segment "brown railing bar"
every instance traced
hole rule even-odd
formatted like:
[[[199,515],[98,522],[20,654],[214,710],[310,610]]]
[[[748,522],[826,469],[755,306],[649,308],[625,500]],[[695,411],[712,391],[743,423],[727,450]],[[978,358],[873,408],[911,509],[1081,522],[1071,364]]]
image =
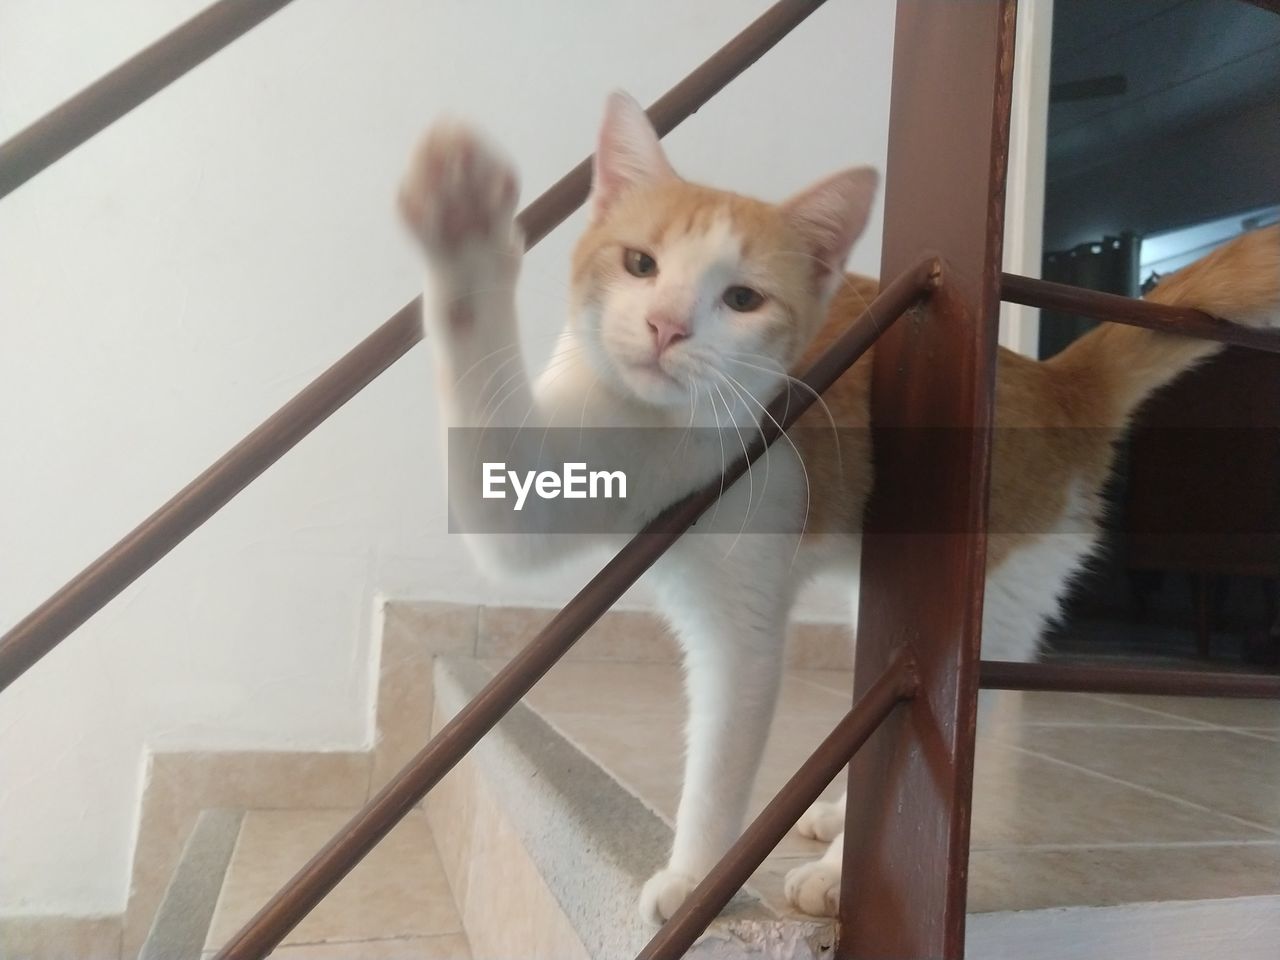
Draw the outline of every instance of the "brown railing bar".
[[[826,0],[781,0],[772,6],[650,106],[646,112],[659,135],[664,136],[672,130],[763,55],[823,4]],[[587,198],[590,186],[592,157],[588,157],[554,184],[529,206],[525,213],[528,221],[522,224],[528,242],[536,242],[565,219]]]
[[[946,277],[936,294],[878,341],[871,362],[870,417],[876,480],[864,513],[853,700],[881,673],[901,645],[910,645],[921,683],[909,707],[895,711],[852,761],[848,777],[843,859],[834,960],[963,960],[971,804],[997,341],[998,288],[1013,67],[1015,0],[968,2],[898,0],[896,8],[880,276],[893,276],[930,250],[945,263]],[[964,440],[937,444],[928,438],[940,427]]]
[[[288,0],[219,0],[104,75],[0,145],[0,198],[5,196],[292,1]]]
[[[6,687],[173,548],[318,425],[421,339],[420,300],[415,298],[152,515],[0,638],[0,691]],[[648,110],[663,134],[687,118],[825,0],[779,0]],[[518,217],[529,249],[584,201],[590,182],[590,157],[528,205]]]
[[[1280,333],[1241,326],[1193,309],[1175,307],[1008,273],[1001,273],[1001,299],[1008,302],[1078,314],[1101,320],[1116,322],[1271,352],[1280,352]]]
[[[407,351],[421,338],[417,300],[405,306],[152,514],[0,638],[0,691],[10,684],[213,515],[231,499]]]
[[[919,683],[908,651],[901,648],[887,668],[760,813],[708,875],[693,890],[683,904],[637,956],[637,960],[675,960],[682,957],[804,813],[901,701],[913,698]]]
[[[983,660],[980,665],[980,686],[985,689],[1211,697],[1280,699],[1280,676],[1221,672],[1206,672],[1120,666],[1032,663]]]
[[[890,283],[801,379],[804,386],[784,391],[769,407],[777,423],[767,418],[745,454],[728,467],[723,475],[669,508],[630,540],[494,678],[223,947],[214,960],[262,960],[467,752],[491,729],[658,558],[684,533],[778,436],[813,404],[819,394],[860,357],[895,319],[936,285],[941,271],[931,259],[913,267]]]

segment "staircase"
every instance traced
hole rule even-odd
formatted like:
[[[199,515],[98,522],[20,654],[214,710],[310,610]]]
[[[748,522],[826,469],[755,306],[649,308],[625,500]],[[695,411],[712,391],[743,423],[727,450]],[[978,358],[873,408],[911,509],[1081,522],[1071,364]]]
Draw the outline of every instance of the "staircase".
[[[841,897],[840,955],[963,957],[968,911],[969,956],[1272,956],[1276,939],[1276,728],[1216,703],[1210,718],[1168,702],[1095,695],[1101,692],[1280,698],[1280,679],[1255,675],[979,661],[998,306],[1000,299],[1266,350],[1280,350],[1275,334],[1223,324],[1207,315],[1000,273],[1017,3],[982,4],[900,3],[896,13],[880,295],[773,405],[756,438],[720,477],[655,517],[535,637],[447,738],[436,739],[374,796],[400,750],[442,719],[485,671],[483,617],[469,633],[410,643],[414,662],[432,663],[459,642],[472,661],[383,681],[389,691],[430,714],[387,712],[379,750],[353,759],[362,813],[219,953],[227,960],[261,960],[274,949],[358,951],[351,940],[300,941],[308,917],[344,875],[357,902],[389,896],[381,875],[350,873],[451,769],[456,805],[424,814],[448,850],[431,862],[421,816],[408,815],[407,865],[382,863],[399,877],[444,870],[475,956],[489,956],[499,921],[523,939],[501,947],[598,954],[632,938],[637,925],[611,909],[655,861],[669,772],[643,787],[600,747],[579,749],[556,700],[518,708],[532,686],[806,409],[875,343],[870,419],[876,426],[877,475],[862,552],[858,701],[762,820],[753,824],[644,949],[643,957],[795,955],[827,949],[823,925],[783,914],[767,890],[769,852],[785,859],[784,827],[818,792],[817,784],[864,746],[852,792],[846,858],[858,868]],[[418,342],[422,335],[417,300],[408,303],[167,502],[0,637],[0,688],[14,682]],[[313,825],[327,806],[297,783],[275,777],[293,803],[288,817],[214,800],[241,782],[209,781],[210,796],[183,782],[183,805],[147,796],[120,955],[168,935],[193,950],[200,938],[177,921],[209,916],[202,951],[236,908],[237,886],[285,855],[253,852]],[[288,2],[219,0],[0,145],[0,197],[14,190]],[[1085,718],[986,730],[1013,783],[994,790],[996,847],[975,856],[973,891],[967,855],[975,753],[972,723],[979,689],[1090,691],[1059,706]],[[647,110],[660,136],[669,132],[803,21],[824,0],[779,0]],[[537,243],[587,197],[592,164],[587,158],[517,216],[527,247]],[[1116,793],[1096,823],[1090,805],[1053,807],[1067,789]],[[903,427],[962,427],[960,445],[909,442]],[[1074,911],[1121,910],[1155,895],[1153,910],[1107,915],[1081,935]],[[106,946],[121,931],[97,917],[66,929]],[[1202,876],[1222,883],[1230,899],[1201,903],[1199,881],[1182,869],[1189,856]],[[1037,796],[1038,766],[1085,776]],[[64,918],[20,917],[18,954],[43,921]],[[578,842],[582,857],[569,862],[549,837]],[[1087,827],[1046,845],[1040,828]],[[486,760],[464,755],[495,727]],[[763,865],[754,890],[737,895],[750,865]],[[628,840],[598,833],[634,824],[640,832]],[[579,739],[626,714],[609,711]],[[955,531],[939,538],[901,535],[908,530]],[[1005,835],[1027,810],[1041,816]],[[636,700],[642,716],[660,702]],[[410,908],[398,919],[418,931]],[[379,927],[384,945],[401,935]],[[1119,707],[1120,722],[1098,720]]]
[[[1048,960],[1161,956],[1163,960],[1269,957],[1280,931],[1280,789],[1280,703],[991,691],[978,751],[969,902],[969,955],[982,960],[1034,956]],[[631,956],[651,934],[634,909],[640,886],[661,861],[670,842],[682,754],[683,701],[675,649],[652,617],[621,611],[607,615],[534,691],[284,942],[273,956],[295,960],[420,960],[427,958],[610,958]],[[140,950],[123,954],[149,960],[197,960],[210,956],[349,816],[365,795],[462,706],[552,611],[393,603],[385,606],[377,748],[365,755],[312,755],[309,775],[295,755],[274,755],[296,790],[277,782],[257,805],[205,810],[195,818]],[[798,625],[777,718],[752,804],[757,811],[846,709],[851,687],[846,641],[837,627]],[[693,949],[691,957],[830,957],[834,925],[790,911],[781,892],[785,871],[819,853],[823,845],[791,834]],[[250,764],[263,785],[270,755],[240,755],[220,762],[218,782],[242,780],[233,769]],[[147,899],[135,871],[133,907]],[[154,818],[157,807],[154,776],[146,799]],[[144,815],[143,837],[159,849]]]

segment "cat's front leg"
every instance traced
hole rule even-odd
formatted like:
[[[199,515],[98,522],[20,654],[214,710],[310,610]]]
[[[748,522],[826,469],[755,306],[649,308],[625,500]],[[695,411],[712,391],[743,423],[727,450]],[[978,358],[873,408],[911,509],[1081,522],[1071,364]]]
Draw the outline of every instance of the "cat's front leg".
[[[692,890],[740,835],[750,794],[770,728],[782,675],[786,619],[791,597],[787,563],[793,555],[793,540],[779,536],[743,536],[726,557],[731,537],[691,535],[679,548],[682,555],[656,572],[663,609],[674,626],[683,647],[689,712],[684,778],[669,863],[643,886],[639,911],[649,922],[660,923],[671,917]]]
[[[422,247],[427,265],[423,303],[424,327],[438,370],[449,427],[503,426],[503,410],[489,410],[500,385],[507,399],[501,407],[526,413],[532,401],[532,391],[520,357],[516,327],[515,290],[524,244],[514,218],[519,185],[513,166],[471,129],[451,121],[431,128],[412,156],[398,196],[403,219]],[[504,378],[488,375],[500,368]]]
[[[782,668],[781,643],[776,651],[730,648],[741,637],[729,638],[737,625],[725,623],[723,636],[702,641],[719,646],[686,658],[690,712],[684,782],[676,818],[674,842],[668,866],[650,878],[641,892],[640,915],[656,924],[669,918],[739,836],[773,714]]]
[[[511,498],[487,497],[484,470],[488,461],[525,470],[546,448],[552,457],[556,438],[547,443],[540,411],[520,351],[516,324],[515,291],[524,245],[516,220],[517,180],[513,166],[473,130],[451,121],[431,128],[412,156],[398,196],[401,214],[425,254],[424,334],[434,362],[446,442],[449,498],[452,515],[466,534],[473,555],[488,572],[499,575],[528,568],[580,545],[569,538],[544,536],[553,531],[551,515],[539,500],[513,511]]]

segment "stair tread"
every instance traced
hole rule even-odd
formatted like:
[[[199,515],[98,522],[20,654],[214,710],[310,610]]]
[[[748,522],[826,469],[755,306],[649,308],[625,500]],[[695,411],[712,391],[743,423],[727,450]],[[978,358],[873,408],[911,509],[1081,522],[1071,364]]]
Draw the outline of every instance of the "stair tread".
[[[1258,727],[1258,708],[1247,701],[1185,701],[1186,705],[1155,698],[991,691],[979,738],[971,858],[970,911],[975,913],[1280,894],[1280,762],[1275,728]],[[677,664],[602,662],[563,662],[538,684],[527,700],[533,710],[670,824],[679,794],[684,712],[681,672]],[[853,680],[847,671],[789,670],[751,807],[757,813],[847,709]],[[768,904],[783,913],[781,886],[786,870],[822,852],[822,845],[791,833],[751,881]],[[1135,761],[1124,767],[1114,760],[1118,750],[1133,751]],[[491,670],[504,661],[487,660],[482,665]]]
[[[461,924],[424,812],[415,809],[287,936],[274,956],[294,960],[319,960],[342,956],[343,960],[414,960],[441,957],[463,960],[470,956]],[[352,809],[247,810],[205,944],[206,954],[222,946],[356,811]]]

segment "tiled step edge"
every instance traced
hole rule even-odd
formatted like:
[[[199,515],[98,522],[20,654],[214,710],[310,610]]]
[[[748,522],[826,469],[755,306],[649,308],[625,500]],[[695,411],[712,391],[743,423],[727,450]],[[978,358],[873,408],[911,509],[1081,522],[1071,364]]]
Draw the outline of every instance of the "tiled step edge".
[[[201,957],[206,937],[240,831],[244,814],[243,810],[203,810],[199,815],[166,890],[147,937],[139,954],[139,960],[197,960]]]
[[[519,704],[478,746],[471,759],[493,795],[501,798],[501,815],[507,819],[558,908],[590,957],[608,959],[635,956],[655,931],[640,919],[635,906],[644,880],[660,867],[672,840],[671,829],[662,819],[529,708]],[[831,923],[780,918],[750,892],[742,892],[688,956],[702,958],[830,958],[834,934]],[[441,658],[435,667],[436,727],[457,712],[492,676],[482,665],[469,658]],[[439,806],[428,805],[437,839],[458,826],[443,821],[458,810],[444,798]],[[478,895],[473,876],[450,876],[460,902]],[[452,858],[442,850],[447,873]],[[458,861],[464,864],[471,856],[468,850]]]

